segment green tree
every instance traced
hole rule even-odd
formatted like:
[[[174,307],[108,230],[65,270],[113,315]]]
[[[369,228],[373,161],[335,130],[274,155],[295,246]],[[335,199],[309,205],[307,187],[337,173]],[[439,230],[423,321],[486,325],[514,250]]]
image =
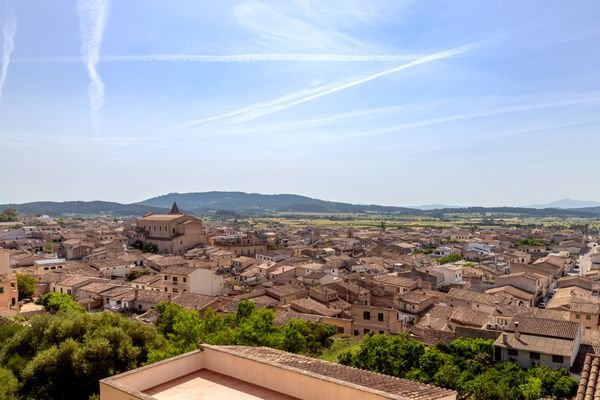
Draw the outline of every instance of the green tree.
[[[18,394],[20,398],[69,399],[85,399],[97,392],[99,379],[126,371],[142,365],[148,360],[149,353],[158,348],[165,348],[166,342],[153,326],[147,326],[115,313],[94,313],[58,312],[58,314],[34,316],[28,326],[23,326],[9,339],[2,344],[0,352],[0,367],[8,369],[21,383]]]
[[[128,281],[132,281],[140,277],[145,275],[149,275],[150,273],[149,271],[141,270],[131,270],[126,276],[126,280]]]
[[[403,377],[412,369],[418,367],[420,358],[425,351],[425,346],[421,343],[405,334],[389,337],[382,335],[366,336],[355,354],[345,354],[338,360],[347,365],[395,376]]]
[[[39,301],[40,304],[43,305],[46,310],[52,313],[63,312],[84,312],[84,309],[74,300],[69,295],[60,293],[48,293],[42,297]]]
[[[305,335],[301,332],[301,328],[298,326],[302,323],[298,321],[290,321],[283,329],[283,350],[294,353],[301,353],[306,352],[307,348],[307,341]]]
[[[155,254],[158,253],[158,248],[155,244],[151,243],[144,243],[142,248],[142,252],[145,253],[151,253]]]
[[[450,254],[450,255],[442,257],[438,259],[438,264],[442,265],[445,264],[459,261],[463,259],[461,255],[457,254]]]
[[[419,366],[420,370],[424,372],[425,376],[427,377],[426,381],[429,382],[433,381],[434,377],[440,369],[442,367],[447,364],[451,363],[451,358],[448,354],[444,353],[435,347],[431,346],[426,349],[419,359]]]
[[[21,273],[16,273],[17,280],[18,296],[19,300],[32,297],[35,291],[36,281],[33,277],[27,274]]]
[[[19,383],[17,379],[10,370],[0,367],[0,400],[18,400],[18,395]]]
[[[48,241],[46,243],[45,241],[43,248],[45,253],[51,253],[53,249],[53,247],[52,242]]]

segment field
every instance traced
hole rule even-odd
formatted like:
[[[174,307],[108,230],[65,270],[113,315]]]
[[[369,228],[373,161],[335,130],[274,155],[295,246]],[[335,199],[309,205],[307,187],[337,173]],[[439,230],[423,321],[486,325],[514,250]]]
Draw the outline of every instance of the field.
[[[280,225],[284,225],[298,228],[311,227],[316,227],[338,229],[359,229],[384,227],[390,229],[401,227],[424,228],[443,228],[458,227],[468,229],[494,229],[515,227],[526,228],[533,228],[537,227],[549,229],[580,228],[587,226],[590,231],[600,231],[600,218],[550,217],[531,217],[496,214],[445,214],[433,217],[414,216],[397,214],[391,214],[311,213],[296,214],[292,213],[279,213],[268,216],[240,218],[234,220],[238,223],[260,229],[267,229]],[[234,219],[227,219],[232,223]]]

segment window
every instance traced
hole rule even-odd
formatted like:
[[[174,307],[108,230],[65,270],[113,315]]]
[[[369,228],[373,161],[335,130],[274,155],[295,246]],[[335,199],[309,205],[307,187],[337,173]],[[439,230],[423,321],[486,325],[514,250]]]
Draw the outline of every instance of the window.
[[[364,333],[365,335],[369,333],[370,333],[370,329],[366,328],[364,328]]]
[[[169,279],[168,278],[165,274],[164,279],[165,280]]]
[[[366,320],[370,320],[370,312],[368,311],[364,311],[363,314],[363,319]]]
[[[183,277],[183,281],[185,284],[187,280],[186,277]]]
[[[535,360],[540,360],[540,353],[534,352],[530,352],[530,359]]]
[[[378,313],[378,321],[384,321],[384,314],[382,313]]]
[[[0,294],[3,293],[4,293],[4,287],[0,287]]]
[[[380,330],[379,333],[380,334],[384,334],[384,331]]]
[[[358,336],[359,335],[359,331],[355,329],[354,332],[354,336]]]
[[[576,313],[575,316],[576,319],[580,319],[580,314],[578,313]]]
[[[591,315],[587,314],[586,315],[586,320],[591,320]]]
[[[555,355],[554,356],[553,354],[552,359],[553,362],[562,364],[564,361],[564,360],[563,356]]]
[[[508,351],[508,356],[513,357],[518,357],[518,350],[514,349],[507,349]]]
[[[178,293],[178,289],[177,288],[173,288],[172,291],[174,293]]]

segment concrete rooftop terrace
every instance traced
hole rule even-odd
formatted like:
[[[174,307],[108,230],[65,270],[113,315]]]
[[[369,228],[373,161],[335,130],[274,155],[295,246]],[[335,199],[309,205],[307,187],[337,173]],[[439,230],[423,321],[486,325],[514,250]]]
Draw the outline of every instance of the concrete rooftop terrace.
[[[321,400],[350,399],[373,400],[456,400],[457,392],[420,383],[362,370],[269,348],[240,346],[215,346],[202,344],[198,350],[101,380],[100,385],[100,400],[184,400],[224,399]]]
[[[232,399],[239,400],[255,400],[259,399],[268,400],[299,400],[295,398],[249,383],[224,375],[209,370],[204,369],[184,376],[162,384],[144,391],[144,393],[150,395],[154,398],[160,400],[215,400],[213,399],[226,400]]]

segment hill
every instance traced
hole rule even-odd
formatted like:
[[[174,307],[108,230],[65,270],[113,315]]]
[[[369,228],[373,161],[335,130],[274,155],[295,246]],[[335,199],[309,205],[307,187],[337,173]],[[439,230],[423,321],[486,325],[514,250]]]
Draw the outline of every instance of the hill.
[[[268,195],[255,193],[235,192],[214,192],[190,193],[172,193],[145,200],[137,204],[149,206],[168,208],[175,200],[181,209],[196,213],[203,213],[219,211],[233,211],[251,214],[260,214],[276,212],[313,212],[318,213],[322,212],[337,213],[363,213],[367,212],[382,213],[413,213],[419,210],[403,207],[383,206],[370,204],[366,205],[360,205],[337,202],[326,201],[293,194],[282,194]]]
[[[549,208],[568,209],[572,209],[593,208],[600,207],[600,202],[594,201],[588,201],[569,199],[568,198],[559,200],[549,203],[545,204],[528,206],[528,208],[534,208],[538,209]]]
[[[56,202],[42,201],[40,202],[33,202],[21,204],[8,204],[0,205],[0,210],[7,208],[15,208],[19,214],[32,215],[48,215],[52,216],[69,215],[78,215],[97,216],[101,215],[120,216],[138,216],[153,212],[159,213],[167,211],[166,209],[138,204],[134,204],[128,205],[115,202],[97,201],[78,201]]]
[[[47,214],[53,216],[67,215],[92,216],[141,216],[150,212],[159,213],[167,213],[173,202],[177,202],[180,209],[185,212],[194,214],[249,215],[269,215],[277,212],[302,213],[368,213],[442,217],[452,214],[471,214],[496,216],[503,215],[538,217],[571,217],[596,218],[600,217],[600,207],[591,207],[572,209],[549,208],[495,207],[452,207],[424,210],[414,208],[374,205],[370,204],[364,205],[327,201],[294,194],[282,194],[268,195],[255,193],[233,192],[204,192],[200,193],[172,193],[152,198],[133,204],[123,204],[115,202],[97,201],[35,202],[20,204],[8,204],[0,205],[0,210],[11,207],[16,209],[20,214],[33,215]]]

